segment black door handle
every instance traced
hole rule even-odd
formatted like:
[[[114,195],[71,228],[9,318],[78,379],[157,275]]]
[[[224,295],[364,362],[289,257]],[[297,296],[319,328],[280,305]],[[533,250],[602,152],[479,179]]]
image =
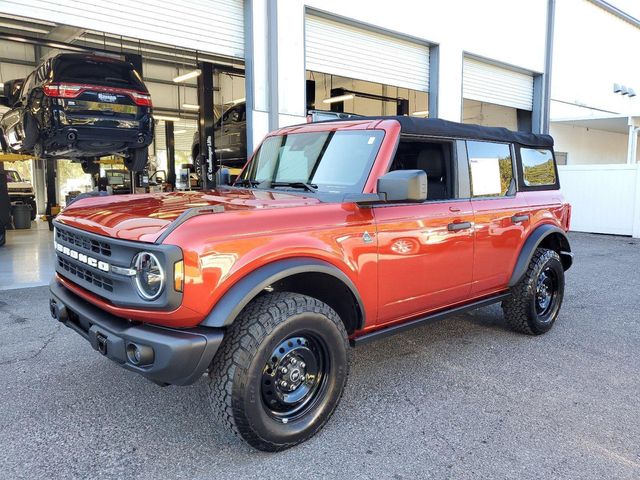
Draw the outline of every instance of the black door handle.
[[[518,223],[526,221],[530,220],[529,219],[529,215],[527,214],[523,214],[521,215],[515,215],[511,217],[511,220],[513,224]]]
[[[457,231],[471,228],[471,226],[472,226],[470,222],[460,222],[458,223],[452,223],[448,224],[447,229],[448,227],[448,231]]]

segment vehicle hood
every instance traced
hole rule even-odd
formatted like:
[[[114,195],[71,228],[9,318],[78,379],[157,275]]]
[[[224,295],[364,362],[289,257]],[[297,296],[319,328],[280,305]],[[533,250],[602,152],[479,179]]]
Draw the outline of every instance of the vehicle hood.
[[[7,185],[7,189],[10,191],[15,190],[19,190],[23,191],[26,189],[30,189],[28,190],[33,191],[33,188],[30,182],[20,181],[22,182],[8,182]]]
[[[115,195],[99,196],[80,199],[65,208],[56,218],[58,222],[98,234],[126,240],[153,242],[174,222],[187,210],[212,208],[211,214],[221,214],[225,212],[252,211],[264,209],[292,207],[319,204],[318,199],[301,195],[278,192],[232,188],[225,188],[203,192],[178,192],[135,195]]]

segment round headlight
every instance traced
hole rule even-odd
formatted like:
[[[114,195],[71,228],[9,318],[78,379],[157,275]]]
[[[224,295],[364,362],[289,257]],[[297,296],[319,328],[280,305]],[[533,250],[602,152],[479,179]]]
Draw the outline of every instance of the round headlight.
[[[153,300],[161,294],[165,283],[165,275],[162,266],[154,254],[147,252],[139,252],[134,259],[134,268],[136,271],[135,279],[138,292],[145,300]]]

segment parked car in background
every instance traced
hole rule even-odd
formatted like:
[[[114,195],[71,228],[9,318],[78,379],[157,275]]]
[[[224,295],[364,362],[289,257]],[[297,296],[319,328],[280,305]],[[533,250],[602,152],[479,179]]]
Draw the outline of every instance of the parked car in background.
[[[215,155],[216,161],[228,168],[242,168],[247,161],[246,116],[246,101],[242,101],[231,104],[217,120],[214,125],[214,139]],[[197,130],[194,135],[192,146],[192,158],[196,169],[199,173],[199,157],[201,153],[199,132]]]
[[[35,195],[33,187],[29,179],[22,179],[17,171],[13,170],[5,170],[6,179],[10,202],[12,206],[18,204],[26,204],[31,206],[31,220],[35,220],[37,213],[37,207],[35,199]]]
[[[258,449],[273,451],[287,449],[313,436],[326,424],[341,399],[349,372],[350,345],[363,343],[439,319],[500,302],[506,322],[515,331],[535,336],[549,331],[558,318],[564,294],[564,273],[573,263],[568,237],[570,205],[562,199],[551,137],[438,120],[407,117],[378,117],[292,126],[267,135],[233,186],[222,185],[214,191],[157,193],[139,196],[107,196],[78,200],[56,217],[55,226],[56,276],[50,284],[52,316],[85,338],[94,349],[126,368],[162,385],[186,385],[202,380],[207,386],[206,397],[224,425]],[[387,372],[391,382],[411,382]]]
[[[151,97],[139,74],[130,63],[111,57],[91,54],[63,53],[44,61],[27,78],[5,82],[5,95],[2,102],[10,108],[0,119],[2,146],[5,151],[33,155],[37,158],[63,158],[81,162],[85,173],[96,173],[99,169],[97,161],[100,157],[114,154],[123,156],[128,170],[142,171],[147,163],[148,147],[153,140],[153,126]]]

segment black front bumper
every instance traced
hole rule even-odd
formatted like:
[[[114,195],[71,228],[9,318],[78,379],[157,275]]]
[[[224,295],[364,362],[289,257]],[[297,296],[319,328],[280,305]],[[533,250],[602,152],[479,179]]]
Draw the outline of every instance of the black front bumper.
[[[50,285],[50,306],[52,316],[87,339],[93,348],[123,367],[138,373],[159,384],[189,385],[198,380],[208,368],[223,339],[223,330],[201,327],[181,330],[134,323],[112,315],[83,300],[54,279]],[[133,363],[131,352],[135,345],[143,355],[143,365]]]

